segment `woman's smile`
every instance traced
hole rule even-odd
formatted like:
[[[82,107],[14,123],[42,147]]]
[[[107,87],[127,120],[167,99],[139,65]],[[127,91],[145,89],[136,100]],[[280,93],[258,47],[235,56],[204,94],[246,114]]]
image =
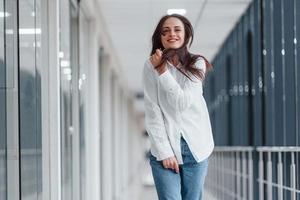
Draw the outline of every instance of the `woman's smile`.
[[[168,42],[172,43],[178,41],[178,39],[171,39],[167,40]]]

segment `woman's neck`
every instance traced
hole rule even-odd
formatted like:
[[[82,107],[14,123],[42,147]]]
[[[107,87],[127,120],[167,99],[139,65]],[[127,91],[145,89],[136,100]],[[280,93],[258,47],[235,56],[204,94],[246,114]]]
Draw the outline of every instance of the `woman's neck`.
[[[175,66],[177,66],[179,64],[179,60],[178,55],[174,55],[171,59],[170,62]]]

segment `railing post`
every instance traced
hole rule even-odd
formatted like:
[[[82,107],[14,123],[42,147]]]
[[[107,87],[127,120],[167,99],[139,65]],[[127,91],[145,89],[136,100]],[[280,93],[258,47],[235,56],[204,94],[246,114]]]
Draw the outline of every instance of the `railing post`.
[[[247,199],[247,174],[246,170],[247,172],[246,167],[247,167],[246,164],[246,153],[244,150],[242,153],[242,199],[246,199],[245,200]]]
[[[249,181],[248,184],[248,198],[249,200],[253,200],[253,162],[252,153],[251,149],[248,153],[248,180]]]
[[[216,161],[217,165],[216,169],[217,167],[216,174],[216,182],[217,192],[217,196],[220,200],[221,194],[220,187],[221,189],[220,183],[220,179],[219,181],[220,177],[220,160],[219,162],[220,158],[220,152],[217,153]]]
[[[282,160],[282,156],[281,152],[278,152],[278,160],[277,169],[278,185],[278,200],[283,200],[283,169]]]
[[[294,156],[295,158],[294,152],[291,152],[291,157],[292,157],[291,161],[290,170],[290,178],[291,184],[290,182],[291,188],[291,200],[296,200],[296,173],[295,164],[295,160]]]
[[[241,194],[240,179],[240,152],[236,152],[236,181],[237,193],[236,191],[237,195],[237,199],[239,200],[241,198]]]
[[[231,189],[233,196],[234,194],[234,199],[236,199],[236,195],[235,190],[236,190],[236,186],[235,175],[234,177],[235,173],[235,153],[233,152],[231,152],[231,170],[232,174],[231,178],[232,186],[232,191]]]
[[[263,165],[263,152],[259,152],[259,178],[258,176],[259,184],[259,200],[264,200],[264,187],[263,182],[264,178]]]
[[[271,152],[268,152],[267,170],[267,198],[268,200],[272,200],[272,163]]]
[[[224,185],[225,187],[224,172],[225,167],[224,164],[224,152],[219,153],[221,154],[221,164],[220,162],[221,170],[220,172],[222,173],[220,175],[221,179],[220,183],[221,183],[223,187],[221,187],[222,189],[222,198],[220,199],[225,199],[224,196],[225,190]]]

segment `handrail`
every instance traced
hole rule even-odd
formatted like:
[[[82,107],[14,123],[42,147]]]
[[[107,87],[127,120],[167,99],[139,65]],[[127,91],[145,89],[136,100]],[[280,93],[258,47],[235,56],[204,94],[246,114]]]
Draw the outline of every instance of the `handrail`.
[[[263,146],[261,147],[256,147],[256,150],[259,152],[300,152],[300,147],[296,146]]]
[[[233,151],[239,151],[241,152],[246,151],[244,152],[248,151],[252,151],[256,148],[249,146],[216,146],[214,149],[214,151],[218,152],[220,151],[224,152]]]
[[[255,150],[259,152],[265,152],[269,151],[274,152],[300,152],[300,147],[298,146],[259,146],[255,147],[251,146],[216,146],[214,149],[214,151],[251,151]]]

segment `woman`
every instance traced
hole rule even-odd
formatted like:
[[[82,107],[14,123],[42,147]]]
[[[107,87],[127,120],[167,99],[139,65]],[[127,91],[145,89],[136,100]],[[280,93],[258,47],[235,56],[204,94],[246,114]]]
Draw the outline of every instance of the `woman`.
[[[150,58],[146,62],[144,68],[143,75],[145,106],[145,115],[146,129],[149,134],[151,143],[151,152],[150,163],[159,200],[197,200],[202,199],[202,192],[205,176],[207,172],[208,162],[208,157],[212,153],[214,146],[209,116],[203,95],[202,82],[204,80],[205,74],[211,67],[209,63],[203,56],[191,54],[188,49],[193,40],[193,29],[191,24],[185,17],[175,14],[163,16],[155,29],[152,38],[152,49]]]

